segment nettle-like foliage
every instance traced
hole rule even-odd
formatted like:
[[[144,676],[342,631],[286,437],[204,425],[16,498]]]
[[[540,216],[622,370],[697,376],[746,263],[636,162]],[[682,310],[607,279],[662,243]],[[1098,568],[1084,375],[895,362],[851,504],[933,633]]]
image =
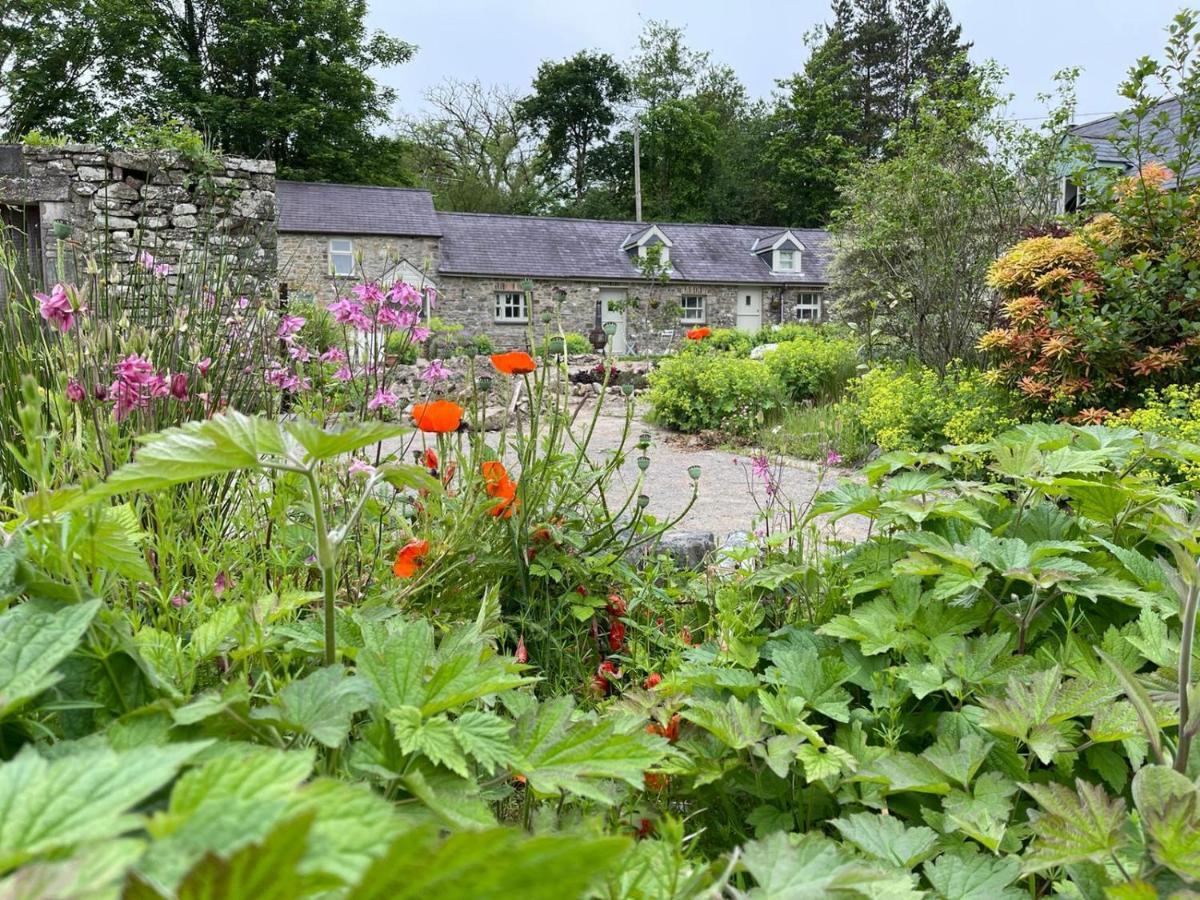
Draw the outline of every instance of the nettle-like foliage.
[[[1163,64],[1146,59],[1132,69],[1120,92],[1132,102],[1112,142],[1112,153],[1127,161],[1132,175],[1108,165],[1096,166],[1091,147],[1078,151],[1085,161],[1073,178],[1083,187],[1086,220],[1076,226],[1057,226],[1049,233],[1025,239],[995,261],[989,272],[989,284],[1002,295],[1005,322],[982,337],[979,347],[995,356],[998,380],[1019,390],[1030,407],[1085,422],[1101,422],[1115,409],[1134,404],[1140,391],[1195,378],[1200,370],[1200,293],[1196,286],[1200,263],[1200,203],[1195,178],[1200,139],[1200,72],[1195,53],[1196,17],[1185,11],[1173,23]]]

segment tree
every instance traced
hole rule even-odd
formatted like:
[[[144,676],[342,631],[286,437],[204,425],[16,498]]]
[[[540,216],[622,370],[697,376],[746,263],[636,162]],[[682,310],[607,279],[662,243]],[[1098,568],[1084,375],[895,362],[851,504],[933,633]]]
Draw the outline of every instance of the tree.
[[[979,335],[995,323],[1000,307],[986,280],[991,261],[1027,227],[1048,222],[1055,212],[1055,186],[1060,175],[1060,130],[1069,120],[1069,83],[1062,102],[1038,133],[1003,118],[1002,70],[990,64],[952,88],[920,99],[914,122],[900,126],[892,157],[861,165],[845,182],[845,207],[835,217],[836,252],[831,281],[839,315],[861,331],[891,339],[905,354],[943,370],[955,359],[972,360]]]
[[[577,204],[582,201],[588,184],[588,156],[593,148],[608,137],[611,127],[617,120],[617,105],[627,100],[630,93],[629,79],[609,54],[582,51],[562,62],[542,62],[533,84],[533,93],[521,101],[518,107],[521,118],[535,129],[541,138],[541,154],[545,169],[549,171],[566,169],[573,201]]]
[[[38,127],[76,139],[108,139],[138,117],[157,122],[176,117],[186,121],[229,152],[276,159],[283,177],[406,184],[398,140],[376,135],[373,128],[388,122],[395,95],[367,73],[371,68],[402,64],[415,52],[410,44],[365,28],[366,0],[85,0],[74,4],[57,0],[21,0],[28,17],[14,27],[18,37],[6,73],[4,130],[11,134]],[[76,47],[50,33],[51,52],[39,58],[38,43],[59,24],[74,35],[82,21],[91,34]],[[40,85],[61,84],[63,106],[39,99]],[[62,59],[59,44],[75,57]]]
[[[535,212],[541,204],[541,187],[532,162],[535,151],[527,126],[517,113],[517,96],[503,88],[448,80],[424,94],[432,113],[406,123],[402,132],[410,147],[410,160],[420,182],[433,191],[438,208],[478,212]]]

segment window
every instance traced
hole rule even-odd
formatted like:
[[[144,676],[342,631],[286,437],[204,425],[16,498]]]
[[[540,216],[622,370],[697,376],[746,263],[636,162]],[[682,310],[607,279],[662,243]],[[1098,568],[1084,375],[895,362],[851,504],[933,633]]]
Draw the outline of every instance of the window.
[[[817,321],[821,319],[823,293],[816,291],[807,291],[799,293],[795,309],[797,321]]]
[[[705,297],[695,295],[686,295],[681,298],[681,322],[687,324],[699,324],[705,322]]]
[[[348,239],[334,239],[329,241],[329,271],[332,276],[354,276],[354,261],[353,242]]]
[[[496,322],[517,323],[523,323],[528,322],[528,310],[526,304],[526,295],[522,292],[497,292],[495,296],[495,318]]]
[[[795,267],[795,249],[781,249],[777,251],[777,271],[794,271]]]

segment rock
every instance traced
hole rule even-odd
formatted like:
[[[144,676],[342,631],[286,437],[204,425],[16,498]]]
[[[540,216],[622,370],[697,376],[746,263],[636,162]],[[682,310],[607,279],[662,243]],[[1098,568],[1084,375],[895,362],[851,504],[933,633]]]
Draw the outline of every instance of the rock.
[[[171,213],[174,216],[182,216],[195,215],[199,212],[196,205],[189,203],[178,203],[172,208]]]
[[[108,172],[107,168],[96,166],[79,166],[76,171],[79,177],[85,181],[105,181],[108,177]]]
[[[173,215],[172,220],[173,226],[177,228],[190,229],[195,228],[197,224],[197,219],[195,215]]]
[[[701,568],[709,554],[715,550],[715,535],[711,532],[667,531],[655,543],[640,546],[630,552],[629,557],[631,562],[637,564],[649,556],[664,554],[670,555],[679,568],[692,570]]]
[[[110,183],[99,190],[96,195],[96,199],[127,201],[133,201],[139,199],[139,193],[136,189],[122,182],[118,183]]]
[[[766,354],[773,350],[778,349],[779,343],[769,343],[756,346],[750,350],[750,358],[759,360],[763,359]]]

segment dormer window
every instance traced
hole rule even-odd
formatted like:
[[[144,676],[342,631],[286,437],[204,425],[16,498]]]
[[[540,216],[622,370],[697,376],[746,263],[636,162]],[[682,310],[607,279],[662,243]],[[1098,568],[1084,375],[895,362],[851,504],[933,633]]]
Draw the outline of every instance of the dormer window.
[[[621,249],[632,256],[636,251],[637,259],[634,264],[643,269],[651,262],[657,271],[669,273],[671,269],[671,248],[674,244],[657,225],[650,225],[640,230],[633,232],[622,242]]]
[[[784,275],[802,272],[803,264],[804,244],[790,231],[783,231],[757,239],[751,248],[751,252],[768,264],[772,273]]]
[[[781,249],[777,251],[777,263],[776,268],[780,271],[785,271],[790,272],[795,270],[795,249]]]

